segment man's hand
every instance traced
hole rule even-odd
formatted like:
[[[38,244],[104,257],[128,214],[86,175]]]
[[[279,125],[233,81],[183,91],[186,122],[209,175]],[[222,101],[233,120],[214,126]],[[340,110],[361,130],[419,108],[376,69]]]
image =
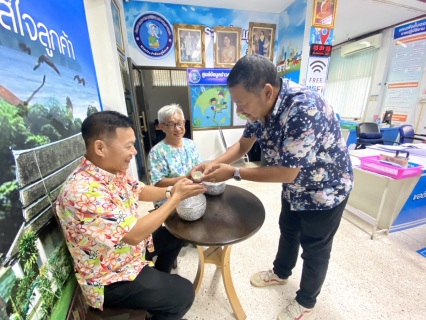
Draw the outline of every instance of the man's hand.
[[[211,165],[207,168],[205,168],[203,175],[202,181],[211,182],[220,182],[225,181],[233,177],[234,171],[235,173],[235,168],[229,165],[225,164],[218,164],[216,165]]]
[[[181,201],[185,199],[202,193],[206,191],[205,187],[202,184],[194,183],[190,180],[185,178],[178,181],[173,187],[171,193],[172,193],[172,197],[175,197]]]
[[[201,163],[193,168],[190,172],[191,175],[194,171],[199,171],[203,173],[203,177],[211,172],[212,172],[212,168],[215,166],[209,163]]]

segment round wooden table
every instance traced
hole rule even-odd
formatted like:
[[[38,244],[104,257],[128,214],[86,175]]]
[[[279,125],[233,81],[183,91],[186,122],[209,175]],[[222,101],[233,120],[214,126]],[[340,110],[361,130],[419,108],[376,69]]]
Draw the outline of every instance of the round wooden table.
[[[196,294],[200,287],[204,272],[204,264],[208,263],[213,264],[222,269],[222,277],[226,292],[232,308],[238,320],[246,319],[246,315],[240,303],[232,281],[230,269],[230,254],[232,245],[247,239],[256,233],[261,227],[265,219],[265,210],[263,204],[255,195],[248,191],[235,186],[227,185],[224,193],[218,196],[212,196],[206,195],[207,201],[207,206],[205,214],[198,220],[190,222],[181,219],[177,213],[171,215],[165,222],[166,228],[175,236],[197,246],[199,257],[199,262],[198,271],[194,283],[194,289]],[[209,246],[204,252],[202,246]]]

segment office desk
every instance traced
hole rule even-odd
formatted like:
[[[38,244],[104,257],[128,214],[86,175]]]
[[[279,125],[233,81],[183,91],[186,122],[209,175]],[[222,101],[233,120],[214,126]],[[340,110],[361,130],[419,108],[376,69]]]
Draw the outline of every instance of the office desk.
[[[350,152],[354,168],[354,187],[350,195],[346,209],[372,225],[371,239],[373,239],[378,229],[386,233],[402,230],[426,223],[426,158],[410,156],[410,161],[421,164],[425,166],[423,173],[416,177],[397,180],[378,174],[361,169],[356,165],[359,161],[358,157],[382,154],[393,154],[382,151],[369,149],[362,150],[354,150]]]

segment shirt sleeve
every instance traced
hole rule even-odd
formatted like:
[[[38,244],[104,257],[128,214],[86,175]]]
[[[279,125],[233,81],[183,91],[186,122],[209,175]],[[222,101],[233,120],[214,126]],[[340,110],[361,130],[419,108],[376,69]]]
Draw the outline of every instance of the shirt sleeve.
[[[152,149],[149,153],[148,158],[148,162],[151,173],[151,180],[153,185],[160,181],[164,178],[168,176],[170,173],[168,165],[166,161],[161,155],[161,154],[154,149]]]
[[[281,166],[296,168],[309,166],[315,161],[317,152],[321,144],[320,140],[324,127],[324,118],[323,114],[317,107],[318,100],[312,102],[306,98],[302,100],[299,97],[298,101],[294,101],[290,108],[287,119],[282,127],[284,131],[283,136],[282,143],[278,151],[280,158]]]
[[[247,121],[245,128],[243,132],[243,137],[248,138],[257,138],[256,133],[256,132],[258,129],[258,123],[254,122],[255,123]]]
[[[65,215],[69,226],[71,226],[69,239],[82,247],[86,246],[90,248],[92,242],[98,243],[107,247],[112,248],[118,244],[127,234],[133,228],[137,221],[136,215],[133,215],[131,210],[132,204],[135,200],[132,193],[131,199],[127,201],[123,204],[119,199],[113,196],[106,185],[96,182],[90,182],[86,188],[79,188],[77,192],[70,192],[65,195],[66,199],[62,202],[63,207],[62,211],[66,213]],[[139,192],[139,189],[139,183],[137,187]]]

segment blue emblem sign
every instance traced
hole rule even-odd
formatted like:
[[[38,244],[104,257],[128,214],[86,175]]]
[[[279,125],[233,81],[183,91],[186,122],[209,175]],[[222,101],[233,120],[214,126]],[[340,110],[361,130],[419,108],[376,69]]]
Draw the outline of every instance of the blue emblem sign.
[[[161,59],[168,55],[172,51],[174,40],[172,27],[168,20],[163,16],[155,12],[145,12],[136,19],[133,28],[133,37],[137,47],[144,55],[152,59]]]
[[[198,69],[189,68],[187,71],[187,75],[188,85],[227,85],[227,78],[231,70],[232,69]]]

